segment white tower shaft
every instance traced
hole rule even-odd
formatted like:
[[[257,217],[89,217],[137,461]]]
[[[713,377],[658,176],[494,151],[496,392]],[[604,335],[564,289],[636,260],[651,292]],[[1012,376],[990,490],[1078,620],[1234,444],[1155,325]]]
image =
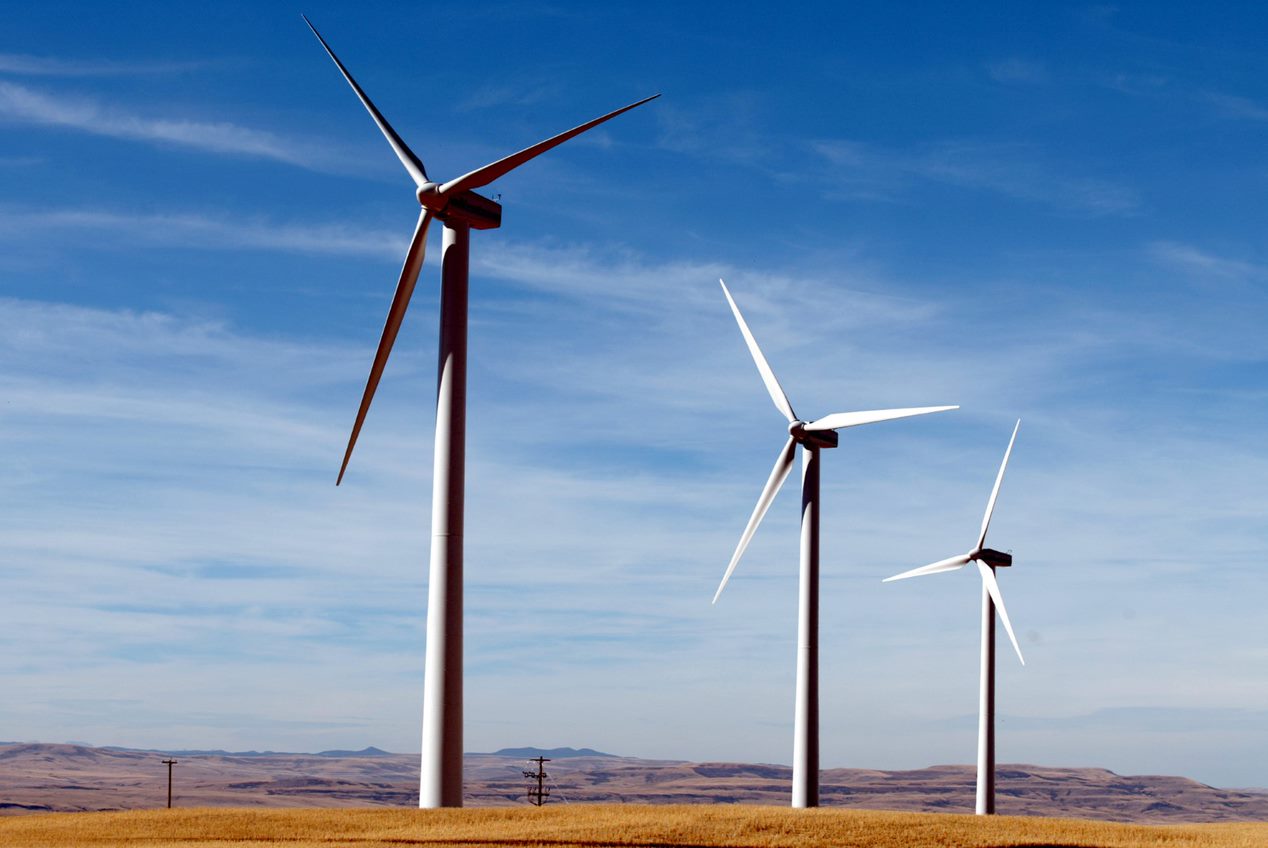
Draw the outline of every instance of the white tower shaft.
[[[803,445],[802,505],[797,656],[792,794],[791,806],[795,808],[817,807],[819,803],[819,697],[818,674],[819,590],[819,527],[820,449]]]
[[[465,223],[445,223],[443,234],[439,353],[438,357],[431,535],[419,806],[423,808],[461,807],[463,798],[463,550],[468,297],[469,229]]]
[[[982,608],[979,727],[976,796],[976,813],[981,816],[995,813],[995,607],[985,582],[982,591]],[[989,566],[993,574],[994,566]]]

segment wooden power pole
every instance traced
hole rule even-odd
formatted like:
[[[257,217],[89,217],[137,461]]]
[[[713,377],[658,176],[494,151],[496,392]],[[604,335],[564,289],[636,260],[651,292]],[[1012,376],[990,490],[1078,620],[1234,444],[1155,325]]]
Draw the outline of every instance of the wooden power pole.
[[[170,810],[172,806],[172,766],[179,761],[172,759],[167,759],[162,761],[168,768],[167,806]]]
[[[543,805],[550,792],[544,788],[544,781],[547,775],[544,770],[544,761],[549,763],[550,759],[539,756],[528,761],[537,764],[537,769],[533,771],[523,770],[524,777],[535,781],[535,786],[531,784],[528,789],[528,795],[529,801],[539,807]]]

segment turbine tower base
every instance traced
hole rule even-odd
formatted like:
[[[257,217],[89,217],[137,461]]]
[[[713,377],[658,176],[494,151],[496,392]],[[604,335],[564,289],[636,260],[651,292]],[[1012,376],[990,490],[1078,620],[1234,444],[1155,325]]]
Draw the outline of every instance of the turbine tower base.
[[[983,583],[982,592],[982,615],[978,757],[975,813],[979,815],[991,815],[995,812],[995,607],[987,588]]]
[[[798,632],[794,735],[794,747],[791,806],[795,808],[819,807],[819,712],[818,657],[819,605],[819,522],[820,459],[819,448],[803,444],[801,451],[803,459]]]
[[[466,224],[446,221],[444,225],[433,483],[431,556],[429,575],[419,808],[461,807],[463,798],[463,553],[469,229]]]

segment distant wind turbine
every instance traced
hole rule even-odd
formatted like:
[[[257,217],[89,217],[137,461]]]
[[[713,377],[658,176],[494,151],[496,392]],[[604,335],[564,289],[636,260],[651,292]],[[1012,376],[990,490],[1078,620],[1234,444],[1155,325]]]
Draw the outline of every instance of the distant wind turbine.
[[[716,603],[770,505],[790,473],[798,445],[802,448],[802,507],[797,662],[794,731],[792,807],[818,807],[819,752],[818,709],[819,530],[820,450],[838,447],[838,429],[955,409],[959,407],[945,406],[834,413],[809,423],[797,417],[723,280],[720,284],[767,390],[777,410],[787,418],[789,436],[778,457],[714,597]]]
[[[422,210],[407,253],[337,479],[341,481],[402,322],[423,263],[428,227],[434,218],[444,225],[441,265],[440,327],[433,476],[431,557],[428,590],[427,630],[419,807],[425,808],[462,806],[462,635],[464,489],[469,229],[493,229],[501,225],[501,205],[474,192],[539,155],[588,130],[659,96],[648,97],[441,184],[430,179],[422,162],[392,128],[305,15],[306,22],[364,106],[414,182]]]
[[[985,511],[976,544],[968,553],[946,559],[887,578],[883,582],[960,569],[971,561],[976,563],[983,584],[980,679],[979,724],[976,800],[976,814],[992,815],[995,811],[995,615],[996,608],[1023,667],[1025,662],[1006,611],[995,575],[995,568],[1012,566],[1012,555],[984,547],[989,525],[1020,423],[1020,418],[1014,428]]]

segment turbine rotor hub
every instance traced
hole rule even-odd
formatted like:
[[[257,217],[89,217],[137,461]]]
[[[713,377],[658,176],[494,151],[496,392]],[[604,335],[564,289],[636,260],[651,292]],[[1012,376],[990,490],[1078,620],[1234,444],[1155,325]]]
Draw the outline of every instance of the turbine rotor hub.
[[[440,193],[440,184],[429,181],[418,187],[416,194],[417,199],[422,206],[437,212],[441,211],[445,206],[447,202],[447,198]]]
[[[812,431],[805,428],[808,422],[797,420],[790,423],[788,430],[791,438],[803,446],[810,449],[828,449],[837,447],[839,436],[835,430],[816,430]]]

